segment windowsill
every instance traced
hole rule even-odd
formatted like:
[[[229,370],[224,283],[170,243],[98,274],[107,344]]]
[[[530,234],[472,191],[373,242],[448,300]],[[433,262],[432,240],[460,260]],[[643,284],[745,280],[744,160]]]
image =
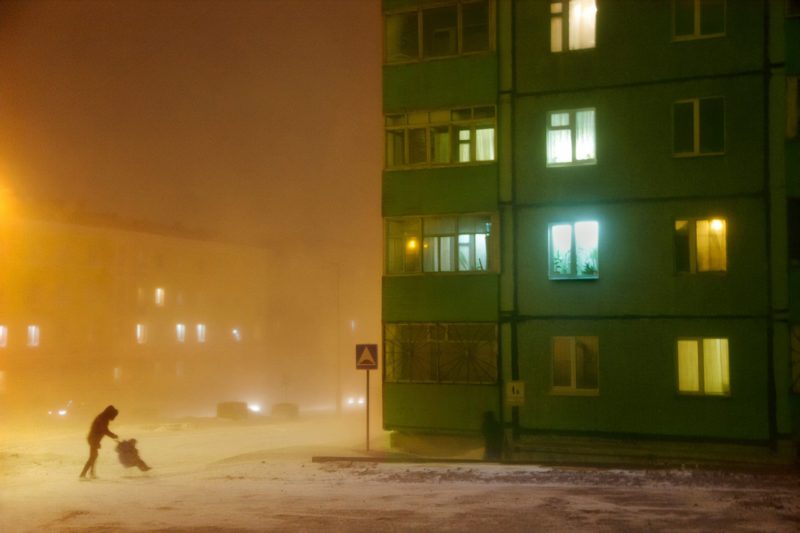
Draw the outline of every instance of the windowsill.
[[[458,168],[473,166],[485,166],[497,164],[497,160],[492,160],[488,161],[479,161],[464,163],[428,163],[402,166],[386,167],[383,170],[388,172],[395,171],[402,171],[428,169],[449,168],[457,167]]]
[[[599,279],[599,275],[589,276],[560,276],[556,277],[551,275],[547,278],[552,281],[591,281]]]
[[[693,393],[691,392],[680,392],[680,391],[676,394],[680,398],[685,398],[708,399],[731,399],[731,393],[725,394],[707,394],[700,392]]]
[[[599,389],[583,389],[552,388],[550,392],[550,396],[566,396],[589,397],[599,397]]]
[[[681,159],[686,158],[709,157],[715,157],[722,156],[726,155],[726,152],[707,152],[703,153],[673,153],[671,157]]]
[[[555,56],[562,55],[584,54],[595,51],[597,48],[595,45],[594,47],[590,47],[578,49],[574,49],[558,51],[551,51],[550,53]]]
[[[546,166],[548,168],[560,168],[575,167],[592,166],[597,164],[597,160],[590,160],[577,162],[563,163],[547,163]]]
[[[455,276],[484,275],[498,275],[498,271],[488,271],[485,270],[481,271],[465,271],[443,272],[421,272],[399,273],[385,273],[384,277],[399,277],[422,276],[440,276],[444,277]]]
[[[715,33],[717,34],[701,35],[693,35],[677,36],[673,36],[672,42],[689,42],[693,41],[713,39],[722,38],[726,37],[726,33]]]
[[[726,270],[720,270],[716,271],[701,271],[691,272],[679,271],[675,273],[677,276],[686,277],[700,276],[704,277],[708,276],[717,277],[726,277],[729,271]]]
[[[384,61],[383,66],[388,66],[407,65],[417,63],[433,62],[443,60],[450,60],[465,57],[474,57],[484,55],[488,55],[496,53],[493,49],[478,51],[456,54],[430,57],[417,57],[419,58],[405,60],[388,62],[389,61]]]

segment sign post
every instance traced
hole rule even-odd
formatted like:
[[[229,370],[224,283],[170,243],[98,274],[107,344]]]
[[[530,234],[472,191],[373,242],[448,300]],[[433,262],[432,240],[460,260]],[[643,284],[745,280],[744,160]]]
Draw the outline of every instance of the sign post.
[[[378,348],[377,344],[356,344],[356,370],[366,370],[366,396],[365,400],[366,414],[366,451],[369,451],[369,439],[370,434],[369,425],[369,406],[370,402],[369,371],[378,368]]]

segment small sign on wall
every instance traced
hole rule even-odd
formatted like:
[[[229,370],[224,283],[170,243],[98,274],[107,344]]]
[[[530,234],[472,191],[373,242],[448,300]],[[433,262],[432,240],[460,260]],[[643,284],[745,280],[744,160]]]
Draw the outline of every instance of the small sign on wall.
[[[525,386],[524,381],[516,380],[514,381],[510,381],[506,383],[506,395],[505,393],[506,404],[510,406],[521,406],[525,404]]]

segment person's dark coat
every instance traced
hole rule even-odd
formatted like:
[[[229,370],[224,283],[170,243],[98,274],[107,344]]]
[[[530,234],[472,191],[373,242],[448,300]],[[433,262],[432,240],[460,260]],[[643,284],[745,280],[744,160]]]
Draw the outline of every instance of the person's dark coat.
[[[115,419],[118,414],[118,410],[111,405],[110,405],[105,408],[105,410],[96,417],[92,423],[87,439],[91,447],[96,448],[100,448],[100,442],[103,437],[106,436],[116,439],[117,435],[109,430],[109,424],[111,420]]]
[[[503,432],[501,424],[496,420],[492,411],[485,411],[481,427],[481,432],[484,438],[485,445],[484,460],[498,460],[502,458],[503,438]]]

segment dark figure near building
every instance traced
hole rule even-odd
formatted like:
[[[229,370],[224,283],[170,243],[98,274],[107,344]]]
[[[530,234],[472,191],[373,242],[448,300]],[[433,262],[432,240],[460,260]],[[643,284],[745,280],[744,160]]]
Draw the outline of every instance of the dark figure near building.
[[[503,432],[500,423],[496,420],[493,411],[486,411],[483,416],[483,421],[481,425],[481,431],[484,438],[485,445],[484,460],[500,460],[502,454]]]
[[[137,439],[131,439],[129,440],[123,440],[118,442],[116,449],[121,464],[127,468],[136,466],[143,472],[150,470],[151,468],[142,460],[136,447]]]
[[[108,426],[111,420],[114,420],[118,414],[118,410],[110,405],[93,420],[87,439],[90,447],[90,455],[80,475],[83,479],[89,471],[92,478],[96,477],[95,474],[95,462],[98,456],[98,451],[101,447],[100,442],[105,435],[115,439],[119,437],[109,430]]]

